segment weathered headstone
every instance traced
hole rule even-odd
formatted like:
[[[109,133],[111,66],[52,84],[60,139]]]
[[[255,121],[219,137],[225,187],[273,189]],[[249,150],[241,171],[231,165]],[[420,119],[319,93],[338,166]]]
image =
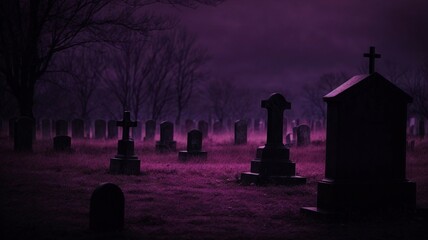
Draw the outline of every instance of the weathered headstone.
[[[117,139],[118,137],[118,129],[116,123],[116,121],[114,120],[109,120],[107,124],[108,125],[107,129],[108,135],[107,133],[108,139]]]
[[[105,120],[97,119],[94,124],[95,130],[95,139],[105,139],[106,137],[106,122]]]
[[[208,137],[208,135],[209,127],[208,122],[204,121],[205,120],[200,120],[198,123],[198,130],[202,132],[202,136],[204,139]]]
[[[124,112],[123,120],[117,122],[117,126],[121,126],[123,128],[122,133],[122,139],[118,141],[118,148],[117,155],[113,158],[111,158],[110,162],[109,173],[113,174],[140,175],[140,161],[135,154],[134,149],[134,142],[130,136],[130,127],[136,127],[137,123],[130,120],[130,114],[129,110]]]
[[[51,137],[51,131],[52,129],[51,124],[51,120],[47,119],[43,119],[41,124],[42,126],[42,138],[45,139],[50,139]]]
[[[378,73],[374,72],[373,74],[355,76],[328,94],[323,98],[327,103],[327,125],[326,148],[325,178],[318,183],[317,198],[317,207],[301,209],[305,211],[315,213],[353,212],[380,211],[397,208],[411,210],[415,208],[416,198],[416,185],[406,179],[406,126],[407,104],[411,102],[412,98]]]
[[[218,135],[223,133],[223,125],[221,121],[216,121],[215,123],[214,121],[213,128],[213,134]]]
[[[244,184],[249,184],[253,183],[258,184],[268,183],[283,184],[301,184],[306,183],[306,178],[295,175],[295,164],[289,158],[289,149],[284,146],[283,141],[283,114],[285,109],[290,109],[291,105],[280,93],[274,93],[267,100],[263,100],[261,103],[262,108],[266,108],[268,112],[267,125],[267,138],[265,146],[262,146],[257,149],[256,159],[251,162],[251,172],[245,172],[241,174],[241,182]]]
[[[160,124],[160,141],[156,141],[156,151],[162,153],[170,152],[172,151],[176,151],[176,141],[173,140],[174,136],[174,126],[172,122],[165,121]]]
[[[90,202],[89,223],[90,229],[96,231],[113,231],[122,230],[124,226],[124,205],[125,201],[123,192],[117,185],[110,183],[103,183],[95,189],[91,196]]]
[[[73,119],[71,123],[71,130],[73,139],[83,139],[84,137],[84,121],[81,119]]]
[[[154,141],[156,130],[156,122],[153,120],[147,120],[145,124],[145,134],[144,141]]]
[[[55,130],[56,136],[68,136],[68,122],[65,120],[57,120],[55,123]]]
[[[196,158],[205,160],[207,157],[207,153],[206,151],[202,151],[202,135],[201,131],[197,130],[193,130],[188,133],[187,140],[187,151],[180,151],[179,154],[179,160],[182,161],[187,161],[187,160]]]
[[[244,120],[239,120],[235,122],[234,127],[234,142],[236,145],[240,145],[248,143],[247,142],[247,122]]]
[[[33,118],[25,117],[20,117],[16,119],[14,126],[14,151],[21,152],[31,152],[32,150],[33,140],[33,136],[35,132],[35,122]]]
[[[297,139],[296,144],[298,147],[307,146],[311,144],[310,135],[311,131],[309,126],[304,124],[298,126],[296,131]]]

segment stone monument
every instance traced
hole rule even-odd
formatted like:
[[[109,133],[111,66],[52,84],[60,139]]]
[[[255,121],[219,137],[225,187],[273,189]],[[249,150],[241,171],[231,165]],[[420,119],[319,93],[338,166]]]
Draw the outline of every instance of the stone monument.
[[[176,151],[176,141],[173,140],[174,136],[174,126],[172,122],[167,121],[160,123],[160,141],[156,141],[156,151],[160,153],[164,153]]]
[[[187,160],[196,158],[205,160],[207,157],[207,153],[206,151],[202,151],[202,135],[201,131],[197,130],[193,130],[188,133],[187,140],[187,151],[180,151],[179,154],[179,160],[182,161],[187,161]]]
[[[291,105],[280,93],[274,93],[267,100],[263,100],[261,103],[262,108],[266,108],[268,112],[267,125],[267,138],[265,146],[262,146],[257,149],[256,159],[251,161],[251,172],[245,172],[241,174],[241,182],[244,184],[260,184],[269,183],[289,185],[290,184],[302,184],[306,183],[306,178],[295,175],[295,164],[289,158],[289,149],[284,146],[283,141],[283,113],[285,109],[290,109]]]
[[[130,112],[125,110],[122,121],[117,121],[117,126],[122,127],[122,139],[118,141],[118,148],[117,155],[113,158],[111,158],[110,162],[109,173],[113,174],[140,175],[140,161],[134,152],[134,143],[133,139],[129,135],[131,127],[136,127],[137,123],[131,121],[130,116]]]

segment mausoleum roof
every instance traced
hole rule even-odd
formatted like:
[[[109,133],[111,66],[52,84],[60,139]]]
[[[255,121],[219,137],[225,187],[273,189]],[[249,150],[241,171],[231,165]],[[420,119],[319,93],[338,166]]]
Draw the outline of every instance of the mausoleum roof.
[[[374,83],[375,81],[379,84],[384,85],[384,91],[394,91],[397,97],[401,97],[408,102],[412,102],[412,97],[405,92],[401,89],[389,81],[380,74],[375,72],[371,74],[367,74],[359,75],[354,76],[344,83],[323,97],[324,101],[337,100],[343,96],[348,94],[354,90],[360,89],[361,91],[365,90],[363,88],[372,86],[369,84],[363,84],[370,81]]]

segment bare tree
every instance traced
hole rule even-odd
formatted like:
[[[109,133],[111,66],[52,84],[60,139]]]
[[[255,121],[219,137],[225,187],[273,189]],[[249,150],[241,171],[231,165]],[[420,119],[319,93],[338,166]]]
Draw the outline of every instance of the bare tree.
[[[214,80],[208,84],[206,91],[207,101],[215,117],[222,123],[227,117],[230,117],[229,114],[231,111],[231,104],[233,100],[234,93],[236,88],[231,81],[221,80]]]
[[[324,74],[320,77],[318,81],[317,81],[311,85],[304,86],[303,91],[303,97],[306,103],[306,114],[320,119],[326,119],[326,105],[323,101],[323,96],[327,94],[333,90],[348,79],[347,75],[342,72],[340,73],[330,73]]]
[[[110,0],[23,0],[1,0],[0,5],[0,80],[6,81],[9,90],[16,98],[19,108],[20,114],[24,116],[33,117],[34,98],[36,82],[42,77],[49,67],[54,56],[63,51],[75,47],[105,41],[112,41],[110,33],[125,30],[138,32],[145,35],[152,30],[165,28],[165,21],[148,14],[142,14],[140,10],[147,5],[159,2],[189,7],[196,7],[199,3],[215,5],[221,2],[220,0]]]
[[[413,97],[413,102],[410,107],[410,110],[412,113],[425,118],[428,119],[428,63],[426,63],[411,71],[410,71],[405,75],[404,80],[404,87],[407,92]]]
[[[208,59],[205,49],[198,48],[196,45],[196,37],[189,35],[184,29],[180,29],[173,32],[174,50],[174,64],[175,66],[173,83],[175,90],[176,118],[175,122],[178,126],[181,120],[182,114],[188,105],[190,98],[191,100],[196,83],[204,78],[204,74],[201,69],[202,65],[205,64]]]

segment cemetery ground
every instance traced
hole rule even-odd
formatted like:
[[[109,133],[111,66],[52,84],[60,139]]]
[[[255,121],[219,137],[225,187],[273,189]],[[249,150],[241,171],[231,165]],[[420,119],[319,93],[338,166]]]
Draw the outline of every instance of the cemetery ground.
[[[428,239],[428,219],[426,211],[418,211],[414,217],[390,214],[379,214],[372,216],[358,216],[357,212],[351,220],[315,218],[301,213],[299,208],[307,206],[316,206],[316,183],[324,177],[325,145],[322,135],[308,147],[291,148],[291,160],[296,162],[297,174],[308,178],[308,184],[297,186],[243,186],[236,182],[241,172],[249,171],[250,161],[254,159],[257,146],[264,144],[263,137],[250,137],[247,145],[235,146],[231,136],[215,140],[204,140],[203,149],[208,152],[208,160],[179,162],[177,152],[166,154],[155,154],[154,142],[137,141],[135,145],[136,153],[141,161],[142,176],[111,175],[107,173],[110,159],[116,154],[117,142],[112,140],[72,140],[73,153],[60,153],[52,151],[52,140],[40,140],[36,142],[33,153],[13,153],[11,140],[0,138],[1,163],[0,167],[1,207],[1,239],[313,239]],[[121,187],[125,196],[125,228],[122,232],[99,233],[89,231],[89,202],[92,191],[102,182],[112,182]],[[407,153],[407,177],[417,183],[417,207],[428,208],[428,140],[417,139],[414,150]],[[185,138],[178,138],[177,149],[185,149]]]

